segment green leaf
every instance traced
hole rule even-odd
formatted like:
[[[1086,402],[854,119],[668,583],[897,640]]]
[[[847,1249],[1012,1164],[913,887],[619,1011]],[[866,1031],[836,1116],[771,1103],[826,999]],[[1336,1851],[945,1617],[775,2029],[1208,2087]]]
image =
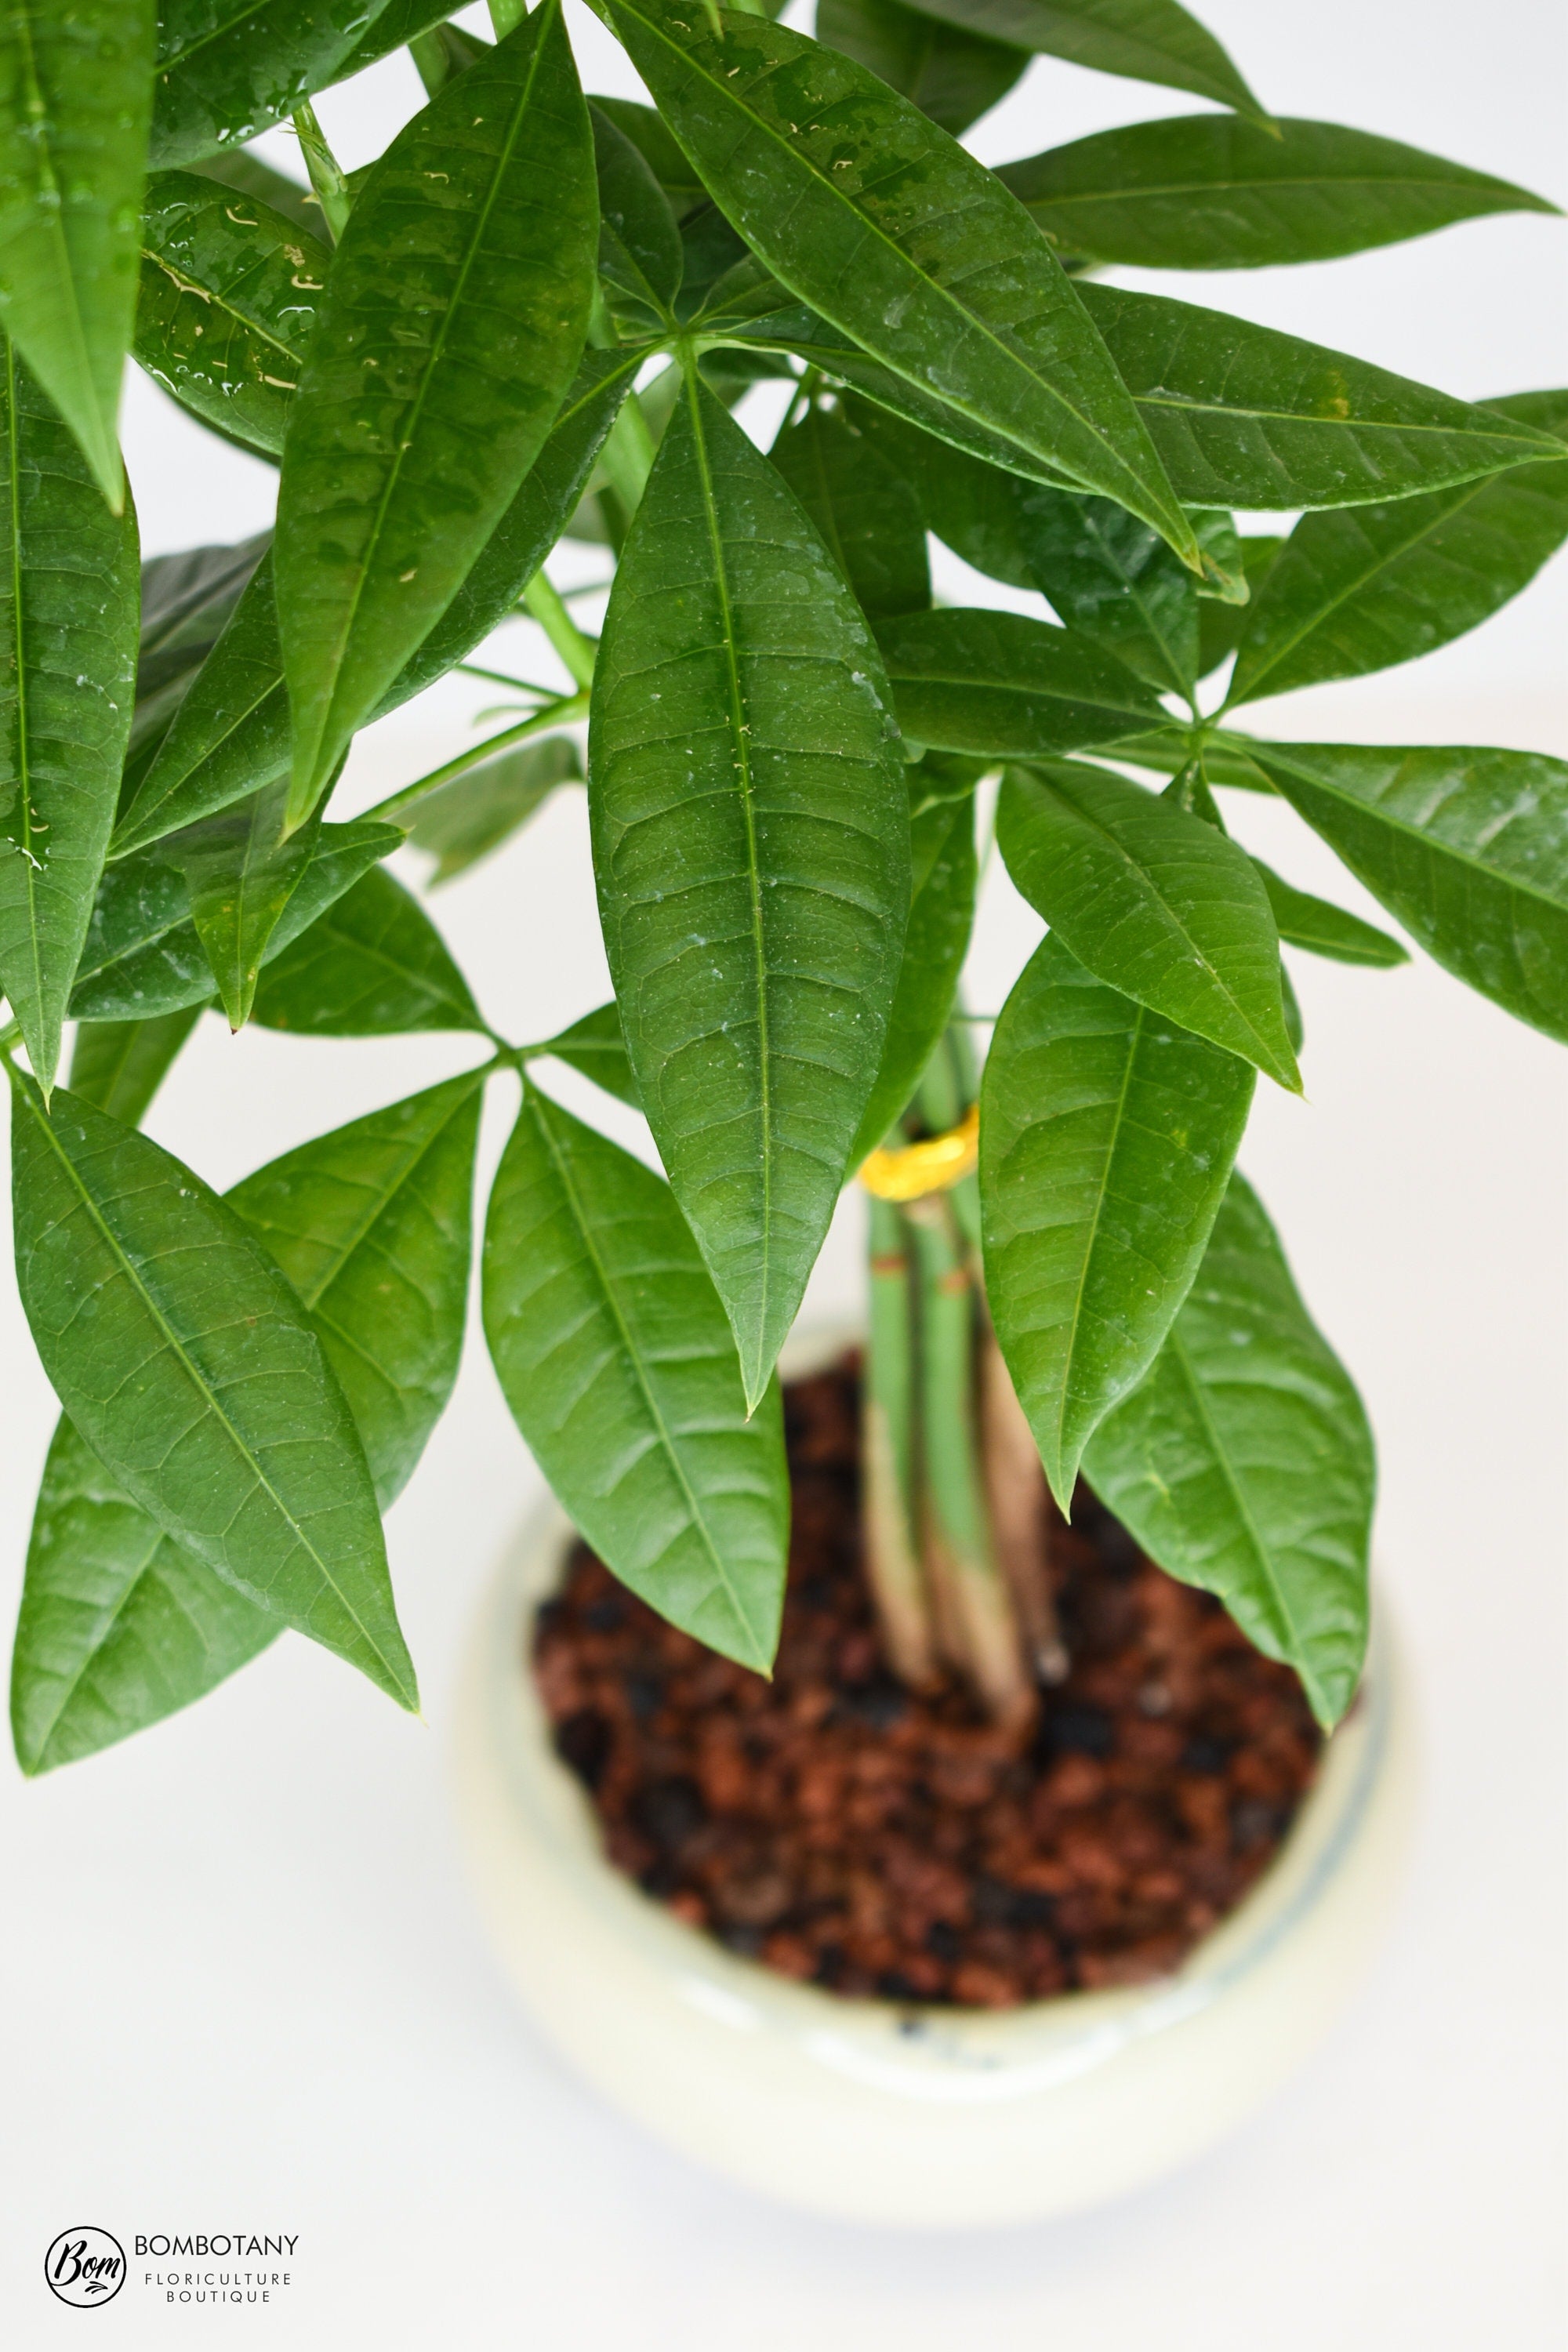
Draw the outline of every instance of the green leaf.
[[[915,882],[900,971],[877,1081],[848,1157],[852,1168],[879,1143],[903,1110],[947,1026],[973,928],[978,878],[973,793],[958,800],[937,802],[911,819],[911,839]]]
[[[1140,1387],[1100,1425],[1084,1461],[1093,1488],[1150,1555],[1173,1577],[1215,1593],[1256,1647],[1295,1668],[1318,1720],[1330,1729],[1353,1697],[1366,1643],[1368,1547],[1376,1475],[1372,1438],[1355,1387],[1308,1316],[1267,1216],[1250,1188],[1235,1174],[1196,1280],[1152,1369]]]
[[[1249,1065],[1097,981],[1054,935],[1044,941],[1007,998],[982,1078],[980,1192],[987,1297],[995,1330],[1054,1494],[1068,1512],[1083,1451],[1097,1425],[1148,1371],[1196,1274],[1241,1140],[1256,1080]]]
[[[258,569],[221,641],[124,809],[113,845],[117,857],[248,794],[289,768],[292,742],[270,562]],[[384,716],[461,661],[516,607],[519,595],[563,530],[638,366],[635,352],[588,352],[536,463],[447,611],[384,696],[373,717]]]
[[[594,93],[590,105],[608,119],[638,151],[661,187],[679,222],[696,209],[711,205],[706,190],[674,137],[655,110],[635,100]]]
[[[248,1019],[262,957],[288,904],[305,876],[316,845],[320,819],[288,836],[282,832],[288,789],[280,781],[237,805],[169,837],[166,853],[185,876],[193,919],[232,1030],[237,1032]]]
[[[1114,757],[1173,778],[1191,764],[1196,743],[1201,741],[1205,781],[1208,784],[1272,794],[1273,787],[1250,755],[1251,737],[1206,726],[1197,737],[1189,726],[1173,724],[1122,739],[1114,745]]]
[[[628,1051],[660,1156],[736,1331],[748,1401],[759,1402],[829,1222],[884,1046],[909,904],[908,796],[878,650],[830,556],[787,488],[710,393],[690,383],[660,448],[619,564],[601,640],[591,719],[588,799],[604,934]]]
[[[618,1005],[612,1002],[592,1012],[543,1045],[538,1051],[560,1059],[635,1109],[642,1108],[641,1097],[626,1048]]]
[[[283,1270],[306,1309],[353,1417],[383,1510],[405,1486],[452,1391],[461,1352],[470,1263],[473,1177],[484,1073],[476,1070],[366,1116],[287,1153],[244,1180],[227,1197],[232,1208]]]
[[[141,278],[135,329],[135,356],[148,373],[190,413],[259,455],[279,455],[289,406],[331,264],[330,252],[316,238],[259,201],[193,173],[173,172],[153,176],[143,217]]]
[[[1362,675],[1424,655],[1478,625],[1523,588],[1568,536],[1568,456],[1415,498],[1303,517],[1279,553],[1243,630],[1226,707],[1342,677]],[[1530,394],[1490,404],[1500,413],[1568,438],[1568,392]]]
[[[1017,614],[977,608],[939,610],[882,624],[878,634],[902,731],[914,741],[945,751],[1032,757],[1112,740],[1153,718],[1159,708],[1151,689],[1112,656],[1072,633]]]
[[[289,761],[289,713],[279,645],[270,551],[259,563],[206,661],[191,684],[168,730],[116,825],[111,850],[117,858],[238,802],[286,773]]]
[[[1263,881],[1281,940],[1338,961],[1373,968],[1392,968],[1408,961],[1408,952],[1397,940],[1351,913],[1289,884],[1260,859],[1251,860]]]
[[[364,40],[367,20],[380,15],[374,0],[161,0],[151,154],[155,165],[181,164],[241,144],[289,115],[305,100],[334,79]]]
[[[961,450],[910,419],[884,409],[872,398],[850,393],[844,403],[847,421],[911,492],[926,527],[973,568],[1015,586],[1035,591],[1038,586],[1024,551],[1018,495],[1026,486],[1016,475],[978,455]]]
[[[162,737],[194,679],[224,629],[270,540],[269,530],[237,545],[204,547],[147,560],[141,566],[141,628],[130,751],[132,756]]]
[[[66,1417],[60,1419],[48,1452],[32,1529],[11,1674],[11,1719],[16,1753],[23,1771],[32,1776],[97,1752],[191,1703],[258,1654],[284,1629],[280,1616],[253,1604],[170,1538],[102,1465]]]
[[[1060,488],[1078,488],[1072,478],[931,394],[921,392],[910,382],[872,358],[854,341],[803,304],[752,313],[725,327],[725,334],[749,353],[792,353],[816,366],[832,384],[851,387],[881,410],[915,425],[940,443],[1006,470]]]
[[[589,105],[598,189],[600,223],[599,268],[623,291],[651,307],[656,316],[671,305],[680,282],[684,256],[679,226],[655,173],[634,142],[595,104]]]
[[[16,1080],[13,1148],[18,1286],[43,1365],[68,1416],[95,1454],[164,1529],[251,1600],[351,1662],[403,1706],[417,1707],[414,1675],[395,1617],[374,1490],[346,1404],[297,1298],[236,1217],[192,1171],[154,1144],[60,1091],[49,1116],[31,1082]]]
[[[1200,598],[1199,619],[1199,677],[1207,677],[1233,653],[1249,622],[1252,605],[1286,540],[1279,534],[1257,534],[1239,538],[1238,546],[1250,598],[1244,604],[1219,603]]]
[[[545,4],[415,118],[377,164],[353,205],[291,413],[279,485],[277,599],[294,728],[293,824],[314,805],[350,740],[442,616],[513,500],[546,436],[577,366],[595,283],[597,207],[589,124],[556,0]]]
[[[69,1089],[76,1097],[127,1126],[138,1127],[161,1083],[201,1015],[202,1005],[196,1004],[146,1020],[82,1024],[76,1035],[68,1079]]]
[[[482,1032],[484,1025],[467,984],[417,901],[389,875],[378,869],[370,871],[261,971],[252,1016],[260,1025],[315,1036],[375,1035],[456,1030]]]
[[[91,913],[114,815],[132,709],[138,639],[138,540],[133,508],[116,517],[108,512],[80,450],[10,345],[0,339],[0,985],[20,1024],[32,1068],[47,1095],[58,1061],[62,1019]]]
[[[1068,279],[1021,209],[982,164],[863,68],[759,17],[725,13],[720,39],[695,10],[689,30],[651,0],[609,0],[612,22],[664,115],[722,208],[776,278],[898,375],[1026,453],[1141,513],[1196,566],[1196,548],[1151,445]]]
[[[918,13],[897,0],[817,0],[814,30],[818,42],[850,58],[870,70],[953,136],[959,136],[1013,88],[1031,60],[1028,51]]]
[[[1568,1042],[1568,763],[1542,755],[1478,748],[1384,749],[1291,743],[1258,745],[1254,757],[1274,785],[1435,961],[1510,1013],[1563,1042]]]
[[[828,411],[813,402],[795,424],[786,426],[773,445],[771,459],[813,521],[864,612],[872,620],[926,609],[931,598],[924,526],[913,494],[878,451],[839,411]]]
[[[508,1404],[546,1477],[587,1540],[622,1580],[670,1622],[731,1658],[766,1674],[776,1646],[784,1587],[789,1511],[777,1381],[768,1382],[750,1418],[724,1310],[668,1186],[637,1161],[570,1117],[530,1085],[492,1191],[482,1255],[485,1332]]]
[[[1107,984],[1255,1065],[1293,1092],[1301,1083],[1282,1016],[1278,934],[1262,881],[1243,849],[1210,826],[1117,774],[1081,763],[1053,761],[1037,768],[1008,771],[998,806],[996,838],[1013,881],[1077,958]]]
[[[1344,355],[1220,313],[1095,282],[1079,282],[1079,297],[1103,337],[1142,414],[1179,496],[1196,505],[1258,509],[1354,506],[1432,489],[1555,453],[1548,436]]]
[[[1174,0],[909,0],[923,14],[1096,70],[1186,90],[1260,118],[1262,110],[1220,43]]]
[[[1101,646],[1157,689],[1187,696],[1196,680],[1199,654],[1199,600],[1194,579],[1151,527],[1108,499],[1080,498],[1015,481],[1020,542],[1033,579],[1068,628]]]
[[[189,886],[179,864],[161,844],[107,867],[95,900],[69,1004],[70,1017],[87,1021],[116,1021],[156,1016],[208,1002],[214,992],[213,973],[192,918]],[[263,961],[278,956],[338,898],[404,839],[399,829],[362,820],[344,825],[321,825],[314,856],[267,942]]]
[[[137,265],[136,226],[146,163],[154,26],[152,0],[74,0],[68,7],[13,0],[0,52],[0,329],[13,341],[79,445],[95,481],[118,513],[125,493],[116,427],[123,362],[132,333]]]
[[[203,159],[193,167],[198,173],[244,197],[253,198],[316,238],[323,222],[320,204],[312,189],[272,168],[248,149],[230,149]]]
[[[563,782],[582,781],[582,768],[575,742],[563,735],[521,745],[469,770],[417,802],[409,842],[437,858],[432,885],[448,880],[478,862],[514,834]]]
[[[1511,184],[1370,133],[1313,121],[1282,118],[1268,128],[1225,115],[1164,119],[1107,131],[1000,168],[997,175],[1022,202],[1048,240],[1063,253],[1150,268],[1227,269],[1322,260],[1424,235],[1461,219],[1511,210],[1554,211],[1555,207]]]

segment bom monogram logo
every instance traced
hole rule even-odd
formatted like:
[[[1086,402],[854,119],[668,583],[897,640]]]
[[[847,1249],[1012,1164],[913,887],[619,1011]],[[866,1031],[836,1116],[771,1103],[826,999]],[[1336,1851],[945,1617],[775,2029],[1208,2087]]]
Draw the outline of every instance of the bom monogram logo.
[[[126,2278],[126,2260],[121,2244],[110,2233],[96,2227],[79,2226],[63,2231],[51,2242],[45,2259],[45,2277],[51,2293],[66,2305],[86,2308],[106,2305],[119,2293]]]

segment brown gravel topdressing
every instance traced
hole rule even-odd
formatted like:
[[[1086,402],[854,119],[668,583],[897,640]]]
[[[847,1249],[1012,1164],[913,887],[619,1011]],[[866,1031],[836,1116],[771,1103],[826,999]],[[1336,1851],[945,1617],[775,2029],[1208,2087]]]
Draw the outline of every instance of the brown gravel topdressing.
[[[560,1753],[591,1791],[611,1859],[681,1917],[787,1975],[854,1995],[997,2008],[1076,1988],[1135,1983],[1166,1972],[1245,1893],[1272,1856],[1315,1772],[1321,1742],[1291,1674],[1258,1655],[1214,1601],[1167,1578],[1080,1484],[1071,1528],[1053,1523],[1050,1562],[1072,1669],[1028,1738],[997,1732],[957,1690],[916,1699],[887,1677],[859,1567],[857,1370],[849,1361],[784,1391],[795,1521],[783,1638],[771,1685],[663,1624],[578,1542],[562,1594],[540,1613],[533,1662]]]

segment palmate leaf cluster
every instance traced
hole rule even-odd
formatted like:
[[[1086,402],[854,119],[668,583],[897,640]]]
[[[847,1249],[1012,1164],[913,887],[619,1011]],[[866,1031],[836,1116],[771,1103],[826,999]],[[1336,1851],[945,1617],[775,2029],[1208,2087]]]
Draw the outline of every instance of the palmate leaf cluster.
[[[1302,1307],[1264,1211],[1234,1168],[1257,1078],[1297,1089],[1301,1037],[1279,942],[1375,969],[1405,960],[1394,938],[1258,864],[1226,833],[1216,791],[1281,796],[1428,954],[1517,1017],[1568,1039],[1568,768],[1489,748],[1272,743],[1232,717],[1268,695],[1412,659],[1478,624],[1521,588],[1568,532],[1568,394],[1506,387],[1479,406],[1215,310],[1107,283],[1108,265],[1225,270],[1336,257],[1540,201],[1519,188],[1361,131],[1269,115],[1217,42],[1171,0],[818,0],[815,37],[702,0],[601,0],[653,103],[584,97],[558,0],[498,6],[493,43],[444,22],[437,0],[19,2],[0,47],[0,984],[8,1004],[18,1283],[62,1412],[35,1519],[12,1683],[16,1751],[29,1772],[90,1752],[191,1701],[292,1626],[416,1705],[381,1529],[453,1387],[471,1272],[475,1147],[486,1079],[519,1070],[524,1096],[482,1223],[484,1334],[521,1433],[590,1541],[657,1608],[726,1654],[764,1669],[776,1639],[789,1518],[775,1363],[845,1181],[900,1117],[948,1022],[976,901],[976,793],[999,775],[997,848],[1049,931],[1004,1006],[982,1079],[979,1212],[989,1310],[1052,1486],[1067,1505],[1080,1467],[1159,1561],[1218,1593],[1258,1645],[1295,1665],[1325,1723],[1350,1701],[1363,1644],[1373,1450],[1355,1391]],[[321,1039],[437,1030],[489,1043],[492,1059],[275,1160],[223,1198],[139,1130],[156,1087],[205,1009]],[[498,1040],[426,908],[384,862],[410,839],[442,882],[509,840],[555,788],[584,774],[613,1002],[531,1047]],[[114,427],[127,351],[199,423],[279,467],[276,532],[142,564]],[[542,622],[574,683],[367,816],[344,822],[331,799],[354,732],[472,656],[518,612]],[[986,170],[958,139],[1042,55],[1187,94],[1205,107]],[[338,172],[308,100],[406,43],[428,100],[365,173]],[[552,1055],[647,1114],[663,1177],[566,1112],[534,1075]],[[542,568],[564,535],[600,543],[616,566],[601,638],[580,632]],[[930,537],[1032,601],[1017,613],[933,603]],[[314,191],[271,172],[247,143],[292,114]],[[785,416],[767,452],[732,412],[770,380]]]

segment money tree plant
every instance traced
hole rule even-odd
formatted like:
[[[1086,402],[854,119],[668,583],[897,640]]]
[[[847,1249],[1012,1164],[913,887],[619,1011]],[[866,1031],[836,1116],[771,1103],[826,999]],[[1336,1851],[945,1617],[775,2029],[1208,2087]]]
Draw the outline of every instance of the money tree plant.
[[[31,1773],[93,1751],[194,1700],[292,1627],[416,1706],[381,1527],[453,1387],[470,1282],[476,1130],[490,1081],[521,1100],[482,1222],[483,1330],[516,1423],[564,1507],[616,1573],[679,1627],[763,1673],[776,1643],[790,1517],[776,1362],[843,1187],[861,1170],[872,1198],[865,1550],[892,1666],[915,1684],[958,1675],[1000,1718],[1026,1717],[1062,1664],[1041,1558],[1047,1486],[1068,1513],[1080,1473],[1170,1573],[1212,1590],[1331,1726],[1353,1695],[1364,1639],[1373,1449],[1356,1393],[1302,1307],[1264,1209],[1234,1168],[1257,1081],[1297,1090],[1300,1035],[1279,942],[1376,970],[1406,948],[1251,858],[1220,814],[1229,793],[1282,797],[1427,954],[1516,1017],[1568,1039],[1568,767],[1506,749],[1275,742],[1237,715],[1284,690],[1407,661],[1473,627],[1523,586],[1568,530],[1568,393],[1513,390],[1477,405],[1226,312],[1116,285],[1114,267],[1225,270],[1342,256],[1540,199],[1368,131],[1269,114],[1215,39],[1171,0],[817,0],[814,35],[706,0],[595,0],[652,102],[584,96],[559,0],[495,0],[491,38],[443,20],[440,0],[16,0],[0,37],[0,953],[20,1297],[61,1411],[34,1518],[11,1685],[16,1753]],[[316,1039],[451,1031],[454,1076],[275,1159],[223,1196],[140,1130],[157,1085],[205,1012]],[[584,775],[612,1001],[557,1035],[516,1042],[491,1028],[420,896],[386,866],[438,882],[502,847],[553,788]],[[127,352],[199,424],[278,467],[275,530],[142,563],[115,428]],[[985,168],[959,140],[1041,55],[1188,94],[1195,110]],[[502,682],[509,719],[365,813],[332,806],[355,732],[455,668]],[[1048,929],[988,1033],[956,1003],[984,837]],[[406,45],[427,99],[365,171],[339,167],[310,99]],[[550,1067],[568,1064],[644,1112],[662,1175],[561,1107]],[[952,609],[932,598],[929,536],[1012,592],[1015,609]],[[563,538],[601,550],[608,600],[596,637],[549,565]],[[249,142],[291,121],[302,172],[271,169]]]

